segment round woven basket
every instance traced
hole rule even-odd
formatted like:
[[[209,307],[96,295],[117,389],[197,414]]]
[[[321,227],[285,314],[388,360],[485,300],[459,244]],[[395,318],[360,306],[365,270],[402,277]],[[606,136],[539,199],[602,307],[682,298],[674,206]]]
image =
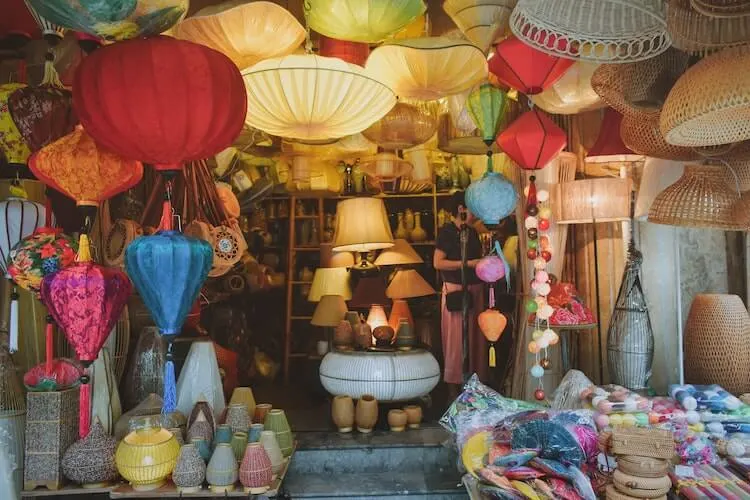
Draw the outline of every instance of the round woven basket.
[[[685,382],[693,384],[718,384],[733,394],[740,394],[750,390],[750,376],[747,367],[750,362],[750,318],[741,298],[736,295],[718,294],[698,294],[693,300],[686,323],[683,346],[684,350]]]
[[[750,65],[750,47],[734,47],[703,59],[688,69],[673,87],[663,107],[660,119],[660,129],[667,142],[673,145],[699,147],[729,144],[750,139],[750,72],[736,70]]]
[[[606,487],[606,500],[638,500],[638,497],[633,497],[620,492],[616,489],[614,485],[611,484]],[[659,497],[654,498],[653,500],[666,500],[668,496],[664,495]]]
[[[685,171],[680,179],[660,193],[654,200],[649,210],[648,222],[677,226],[720,229],[725,230],[741,230],[734,219],[732,210],[734,205],[740,198],[735,188],[730,188],[724,180],[723,166],[690,164],[685,166]]]
[[[667,50],[671,42],[666,26],[661,0],[558,0],[552,1],[520,0],[511,15],[510,24],[512,32],[527,44],[545,52],[561,57],[604,63],[622,63],[646,60]]]
[[[667,475],[670,465],[670,461],[648,457],[633,456],[631,455],[617,456],[617,463],[618,469],[627,474],[639,477],[650,478],[658,478]]]
[[[650,499],[666,495],[672,487],[671,479],[666,474],[656,478],[646,478],[629,475],[618,469],[613,473],[613,481],[616,488],[619,492],[637,498],[648,498]]]
[[[620,131],[623,142],[633,152],[646,156],[677,161],[688,161],[701,159],[699,153],[693,148],[674,146],[664,140],[659,127],[659,113],[648,117],[644,116],[624,115]]]
[[[690,0],[691,7],[705,16],[716,18],[722,18],[742,16],[746,16],[750,15],[750,1],[744,0]]]
[[[695,9],[695,5],[710,4],[704,0],[669,0],[667,11],[667,27],[674,47],[689,53],[705,54],[733,46],[746,44],[750,36],[750,16],[744,15],[715,17],[704,14],[708,11]]]

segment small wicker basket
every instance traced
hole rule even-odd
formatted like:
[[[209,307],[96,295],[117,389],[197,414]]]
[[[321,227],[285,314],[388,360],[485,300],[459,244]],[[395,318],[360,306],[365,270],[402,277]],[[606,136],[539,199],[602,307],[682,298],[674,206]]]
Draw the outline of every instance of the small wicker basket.
[[[665,476],[669,470],[670,464],[667,460],[631,455],[622,455],[617,458],[617,463],[618,469],[627,474],[639,477],[650,478],[659,478]]]
[[[611,446],[611,452],[617,455],[634,455],[668,460],[672,458],[675,453],[675,445],[673,435],[670,431],[657,429],[645,428],[631,428],[617,427],[612,431]]]
[[[643,478],[627,474],[618,469],[613,473],[613,481],[616,489],[621,493],[638,498],[646,498],[650,499],[666,495],[672,487],[672,483],[669,476],[663,475],[657,478]]]

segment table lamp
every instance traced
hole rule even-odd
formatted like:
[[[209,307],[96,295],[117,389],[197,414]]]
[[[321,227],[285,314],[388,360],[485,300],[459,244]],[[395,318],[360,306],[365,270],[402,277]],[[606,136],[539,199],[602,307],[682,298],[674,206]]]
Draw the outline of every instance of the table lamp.
[[[336,228],[333,241],[333,251],[338,252],[346,251],[360,253],[362,258],[360,263],[353,267],[352,270],[364,273],[371,273],[377,267],[367,261],[366,254],[371,251],[394,247],[394,241],[384,203],[381,199],[368,197],[345,199],[339,202],[337,207]]]
[[[404,239],[395,239],[393,247],[383,250],[374,261],[376,266],[401,265],[420,264],[424,262],[423,260],[410,244]]]
[[[350,286],[350,276],[348,270],[343,268],[318,268],[315,272],[308,296],[308,302],[320,302],[323,297],[327,295],[340,295],[344,300],[348,300],[352,298],[352,294]]]
[[[400,319],[406,319],[412,327],[414,322],[406,299],[436,294],[433,288],[415,269],[402,269],[397,272],[386,290],[386,296],[394,300],[388,324],[397,332]]]
[[[355,265],[355,260],[354,255],[350,252],[333,252],[333,243],[321,243],[320,248],[320,260],[321,264],[320,267],[332,268],[337,267],[342,267],[349,268]]]
[[[317,304],[310,323],[315,326],[319,326],[324,327],[326,334],[326,338],[329,343],[329,350],[331,350],[331,341],[332,337],[330,329],[338,326],[345,316],[348,311],[344,298],[340,295],[324,295]]]

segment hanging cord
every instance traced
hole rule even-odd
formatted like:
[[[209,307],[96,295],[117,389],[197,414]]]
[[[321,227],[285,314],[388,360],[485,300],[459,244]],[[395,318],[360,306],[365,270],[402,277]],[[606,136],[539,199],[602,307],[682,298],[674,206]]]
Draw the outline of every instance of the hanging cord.
[[[304,10],[305,24],[305,33],[306,31],[305,39],[305,54],[313,54],[313,46],[311,38],[311,30],[309,24],[309,17],[311,10],[311,0],[305,0],[303,6]]]

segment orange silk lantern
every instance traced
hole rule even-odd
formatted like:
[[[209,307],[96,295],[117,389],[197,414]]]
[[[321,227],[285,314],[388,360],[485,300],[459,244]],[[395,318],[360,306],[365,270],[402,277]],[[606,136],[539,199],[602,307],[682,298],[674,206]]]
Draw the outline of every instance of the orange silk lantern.
[[[507,324],[507,318],[497,310],[489,309],[479,314],[478,319],[479,326],[486,339],[490,342],[489,361],[489,367],[496,367],[496,356],[494,343],[498,341],[502,334]]]

